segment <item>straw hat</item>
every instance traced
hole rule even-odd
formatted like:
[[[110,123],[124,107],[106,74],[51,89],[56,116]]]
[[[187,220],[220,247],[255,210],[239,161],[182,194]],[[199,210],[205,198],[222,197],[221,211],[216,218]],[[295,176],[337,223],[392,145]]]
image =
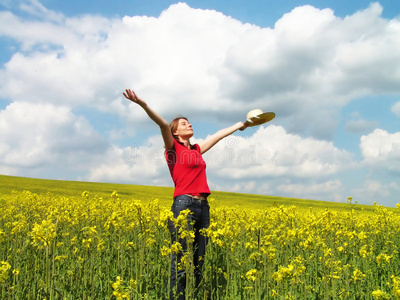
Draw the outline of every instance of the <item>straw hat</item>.
[[[275,117],[275,113],[271,112],[269,112],[263,113],[261,109],[255,109],[248,112],[247,117],[247,119],[245,123],[250,127],[260,125],[267,122],[271,121]]]

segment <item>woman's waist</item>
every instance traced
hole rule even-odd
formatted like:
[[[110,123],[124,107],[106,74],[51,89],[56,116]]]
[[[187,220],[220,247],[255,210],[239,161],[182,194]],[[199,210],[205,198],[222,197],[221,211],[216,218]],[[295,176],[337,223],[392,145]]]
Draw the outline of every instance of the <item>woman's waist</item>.
[[[206,201],[209,194],[207,193],[201,193],[197,194],[198,193],[194,194],[184,194],[175,196],[174,199],[184,198],[188,197],[189,198],[196,199],[194,200]]]
[[[185,195],[193,198],[199,200],[207,200],[207,198],[209,194],[205,193],[201,193],[199,194],[185,194]]]

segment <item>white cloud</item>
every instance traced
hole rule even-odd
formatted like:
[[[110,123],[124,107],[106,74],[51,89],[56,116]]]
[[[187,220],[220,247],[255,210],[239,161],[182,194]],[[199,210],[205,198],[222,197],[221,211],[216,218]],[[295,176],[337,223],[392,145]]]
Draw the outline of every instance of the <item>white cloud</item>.
[[[394,206],[398,203],[400,203],[400,199],[399,195],[400,191],[400,185],[394,181],[382,182],[379,180],[371,179],[367,179],[362,186],[352,189],[352,195],[358,195],[352,198],[360,203],[372,205],[375,201],[379,205]]]
[[[400,131],[392,134],[384,130],[380,129],[376,129],[373,133],[361,137],[361,143],[360,145],[362,153],[365,159],[369,161],[375,161],[379,162],[391,158],[397,159],[400,158]]]
[[[227,180],[218,182],[209,180],[209,186],[212,191],[237,192],[235,193],[263,194],[267,194],[262,191],[271,191],[271,189],[266,188],[268,184],[261,183],[258,181],[252,180],[234,181],[230,180],[228,184]],[[263,189],[261,189],[261,186],[263,186]],[[212,193],[211,196],[213,195]]]
[[[37,0],[30,0],[30,2],[28,3],[21,3],[20,6],[21,10],[25,11],[30,14],[33,15],[44,18],[49,19],[54,21],[59,20],[62,16],[62,14],[56,13],[50,10],[49,10],[44,6]]]
[[[145,146],[135,147],[128,147],[122,148],[114,147],[108,151],[98,163],[91,168],[89,173],[85,180],[101,182],[116,182],[140,184],[146,185],[167,186],[172,186],[172,180],[170,177],[168,169],[163,153],[162,140],[160,136],[149,138]]]
[[[26,20],[18,17],[9,12],[3,12],[0,24],[0,33],[21,42],[24,50],[15,54],[2,71],[0,93],[3,98],[20,100],[29,93],[34,101],[44,101],[66,105],[86,105],[102,111],[110,111],[110,102],[118,98],[122,102],[121,91],[126,87],[133,87],[166,117],[173,117],[179,108],[184,115],[187,110],[196,110],[196,118],[219,119],[222,111],[229,112],[230,121],[254,107],[275,110],[281,117],[288,131],[300,134],[311,134],[317,138],[330,139],[337,125],[339,109],[347,102],[368,92],[398,91],[398,77],[400,66],[391,62],[400,60],[400,45],[397,40],[399,20],[386,21],[380,17],[382,8],[377,4],[344,19],[337,18],[330,9],[319,10],[311,6],[297,7],[277,21],[275,28],[262,28],[240,22],[213,10],[193,9],[182,3],[171,6],[157,18],[141,16],[108,19],[96,16],[58,17],[56,23],[52,18],[40,20]],[[145,116],[124,102],[121,108],[114,111],[125,118],[143,120]],[[50,14],[39,2],[33,2],[33,7],[41,13]]]
[[[400,175],[400,132],[392,133],[388,133],[387,131],[380,129],[375,129],[371,134],[363,136],[361,138],[360,146],[364,161],[367,165],[381,170],[386,170],[394,173]]]
[[[60,176],[67,176],[68,172],[85,172],[85,168],[89,167],[91,162],[99,158],[109,146],[105,141],[82,117],[78,117],[72,114],[69,108],[64,106],[56,107],[50,104],[34,104],[26,102],[14,102],[0,112],[0,130],[1,134],[0,153],[0,164],[2,170],[9,170],[4,174],[35,175],[41,176],[41,172],[45,173],[64,174]]]
[[[291,195],[293,197],[297,197],[304,198],[305,194],[310,199],[329,199],[330,201],[343,202],[345,200],[343,196],[344,190],[343,184],[338,180],[330,180],[320,183],[313,182],[303,183],[294,183],[282,184],[277,187],[277,191],[279,191],[283,194],[287,195]]]
[[[247,138],[235,136],[228,137],[209,152],[204,155],[207,159],[209,168],[226,178],[248,178],[283,177],[300,178],[325,177],[336,173],[344,169],[352,167],[352,155],[346,151],[336,148],[331,142],[321,141],[310,138],[301,138],[300,136],[287,133],[284,128],[280,126],[271,125],[267,127],[262,126],[251,136]]]
[[[391,110],[396,116],[400,117],[400,102],[395,103],[391,108]]]

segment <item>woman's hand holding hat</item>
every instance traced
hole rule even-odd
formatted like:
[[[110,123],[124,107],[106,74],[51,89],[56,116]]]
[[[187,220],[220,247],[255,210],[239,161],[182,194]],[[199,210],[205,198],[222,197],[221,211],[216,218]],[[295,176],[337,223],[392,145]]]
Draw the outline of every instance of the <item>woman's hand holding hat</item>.
[[[269,112],[263,113],[261,109],[254,109],[247,114],[247,119],[244,124],[245,127],[239,130],[243,130],[248,127],[251,127],[263,124],[270,121],[275,118],[275,113],[271,112]]]

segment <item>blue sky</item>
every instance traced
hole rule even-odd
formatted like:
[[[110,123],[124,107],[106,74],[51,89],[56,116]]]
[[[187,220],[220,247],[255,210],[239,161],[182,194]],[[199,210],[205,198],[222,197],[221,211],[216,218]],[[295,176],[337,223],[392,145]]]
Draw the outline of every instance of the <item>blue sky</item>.
[[[197,1],[177,2],[164,0],[154,1],[110,1],[0,0],[0,174],[45,178],[169,186],[173,185],[163,158],[162,143],[158,128],[151,122],[140,108],[124,99],[121,92],[126,88],[132,88],[168,121],[177,115],[186,115],[192,123],[195,131],[194,143],[219,129],[244,120],[248,111],[256,108],[276,112],[276,118],[268,124],[236,133],[221,142],[205,156],[211,190],[218,190],[344,202],[350,196],[360,203],[393,206],[399,202],[400,186],[400,1]]]

